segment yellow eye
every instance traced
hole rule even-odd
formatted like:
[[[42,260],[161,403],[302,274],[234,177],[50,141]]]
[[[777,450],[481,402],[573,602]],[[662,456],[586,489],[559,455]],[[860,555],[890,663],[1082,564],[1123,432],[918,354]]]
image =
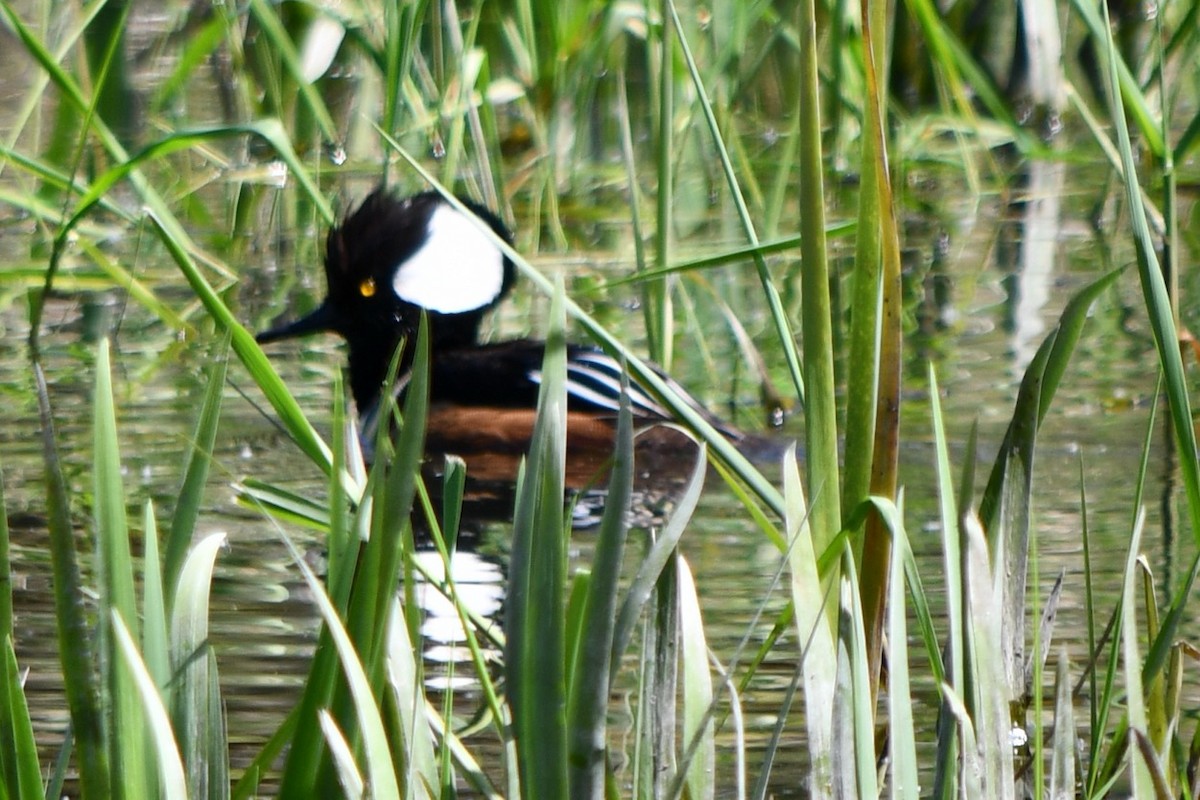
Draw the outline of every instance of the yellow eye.
[[[359,288],[360,294],[364,297],[371,297],[375,294],[376,288],[373,278],[368,278],[360,283]]]

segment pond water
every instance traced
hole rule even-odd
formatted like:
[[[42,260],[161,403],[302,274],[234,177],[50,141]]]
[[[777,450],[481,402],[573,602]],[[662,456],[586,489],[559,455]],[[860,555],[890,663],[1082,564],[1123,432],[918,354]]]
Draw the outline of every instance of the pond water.
[[[1034,165],[1031,175],[992,197],[951,199],[959,189],[953,176],[930,177],[924,192],[941,200],[932,211],[906,220],[906,365],[902,470],[909,527],[929,593],[938,598],[941,566],[925,365],[937,369],[956,468],[962,469],[962,443],[973,421],[980,423],[980,486],[1006,425],[1023,368],[1071,295],[1103,271],[1132,259],[1127,242],[1106,242],[1089,222],[1100,191],[1058,165]],[[230,368],[221,428],[199,531],[226,531],[230,542],[219,558],[212,602],[213,635],[229,713],[229,733],[241,758],[249,757],[296,701],[316,629],[316,613],[271,521],[237,503],[233,485],[248,475],[304,494],[323,494],[324,480],[278,429],[239,364]],[[1133,481],[1156,379],[1152,341],[1137,310],[1141,299],[1132,273],[1098,302],[1039,442],[1035,511],[1043,598],[1061,569],[1068,573],[1056,636],[1078,664],[1085,660],[1079,499],[1080,463],[1084,465],[1101,609],[1114,606],[1133,509]],[[73,288],[70,270],[48,311],[44,346],[61,447],[75,493],[80,542],[86,544],[91,370],[98,335],[112,338],[123,461],[132,510],[152,498],[163,520],[171,507],[207,364],[219,339],[199,314],[196,334],[179,338],[118,290]],[[0,404],[0,448],[12,535],[19,658],[31,670],[27,690],[44,747],[50,748],[66,723],[53,636],[53,604],[45,536],[36,412],[23,344],[27,323],[23,281],[11,278],[0,285],[5,348],[0,363],[5,403]],[[727,660],[745,637],[756,647],[787,598],[771,583],[781,560],[728,490],[713,478],[681,546],[700,588],[710,647]],[[241,319],[252,329],[313,302],[324,290],[315,247],[295,244],[310,234],[270,220],[260,237],[227,257],[244,271],[232,300]],[[712,306],[699,285],[684,281],[690,320],[681,315],[673,374],[709,405],[749,429],[762,429],[752,376],[737,373],[738,354]],[[626,274],[632,259],[626,220],[618,209],[596,229],[599,246],[536,256],[533,263],[550,272],[561,270],[597,316],[636,344],[642,320],[632,290],[590,291],[601,280]],[[274,347],[270,356],[319,430],[327,434],[332,377],[344,362],[340,343],[331,337]],[[752,745],[762,747],[794,667],[795,644],[785,637],[742,698]],[[739,264],[705,277],[726,299],[739,297],[738,318],[757,341],[770,343],[770,332],[750,264]],[[483,607],[495,612],[502,604],[505,524],[496,522],[487,532],[486,556],[466,560]],[[177,273],[139,254],[135,240],[120,245],[136,274],[177,310],[194,305]],[[547,301],[525,289],[496,315],[490,336],[498,338],[542,331]],[[799,721],[790,726],[771,783],[776,797],[802,796],[804,758]],[[1157,575],[1170,574],[1183,533],[1163,537],[1161,510],[1174,505],[1152,506],[1144,548]],[[717,233],[725,228],[717,207],[712,221],[680,244],[688,252],[719,252],[739,244]],[[12,219],[4,227],[3,259],[11,265],[27,264],[32,224]],[[454,655],[435,619],[427,628],[430,667]],[[932,748],[933,687],[918,687],[916,715]],[[579,530],[573,540],[574,567],[588,564],[591,534]],[[765,434],[781,438],[802,436],[801,414]],[[319,535],[294,527],[287,532],[319,554]],[[788,385],[769,343],[763,348],[778,386]],[[706,331],[707,353],[694,346],[695,325]],[[1152,466],[1154,498],[1164,484],[1160,466]],[[781,275],[791,262],[779,257],[771,265]]]

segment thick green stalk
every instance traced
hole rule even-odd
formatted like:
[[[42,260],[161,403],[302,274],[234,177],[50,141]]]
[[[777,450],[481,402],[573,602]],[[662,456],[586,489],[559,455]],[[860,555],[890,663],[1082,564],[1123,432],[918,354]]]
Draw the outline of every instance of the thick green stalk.
[[[657,155],[657,215],[655,237],[655,264],[658,269],[666,268],[670,260],[673,194],[673,119],[674,115],[672,55],[674,51],[673,20],[670,0],[664,0],[662,10],[662,24],[660,45]],[[672,357],[671,336],[671,310],[668,277],[654,279],[646,283],[644,310],[650,358],[669,370]]]
[[[107,798],[111,796],[111,782],[108,755],[103,744],[102,719],[94,670],[93,634],[86,617],[86,607],[69,507],[70,501],[58,454],[53,421],[45,378],[40,363],[33,364],[43,436],[51,557],[54,579],[56,614],[60,657],[67,703],[71,716],[73,733],[79,748],[79,777],[81,798]]]
[[[864,499],[860,483],[866,479],[870,494],[895,500],[897,484],[902,357],[900,252],[889,171],[884,110],[886,106],[881,76],[885,56],[886,2],[862,1],[867,81],[867,122],[863,148],[863,183],[860,209],[858,278],[868,285],[856,288],[846,431],[847,488],[843,496],[843,514]],[[871,691],[877,695],[882,656],[885,607],[892,554],[892,537],[880,515],[874,510],[867,516],[861,553],[860,590]],[[861,312],[868,318],[863,330],[858,327]],[[856,408],[866,397],[872,401],[869,408]],[[872,196],[865,196],[869,183]]]
[[[841,528],[840,492],[829,273],[825,247],[825,217],[818,85],[819,81],[815,0],[804,0],[800,5],[798,32],[800,42],[799,103],[801,118],[800,174],[801,240],[803,311],[803,364],[805,384],[808,493],[812,503],[810,523],[816,552],[823,552]]]

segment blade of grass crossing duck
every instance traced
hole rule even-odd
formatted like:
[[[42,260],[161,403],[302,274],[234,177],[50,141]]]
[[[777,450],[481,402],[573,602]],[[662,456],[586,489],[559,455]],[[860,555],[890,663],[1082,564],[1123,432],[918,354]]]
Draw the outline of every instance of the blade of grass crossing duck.
[[[528,463],[515,510],[509,581],[509,626],[506,651],[506,673],[519,763],[522,797],[568,797],[564,610],[567,529],[563,511],[566,421],[566,360],[564,288],[559,280],[552,303],[537,414]]]
[[[145,760],[146,733],[134,677],[123,665],[111,630],[111,613],[133,621],[138,619],[116,424],[110,369],[109,344],[105,338],[98,346],[93,404],[94,488],[94,512],[96,531],[96,566],[102,614],[99,627],[104,698],[109,714],[108,740],[116,782],[114,797],[145,797],[152,793],[156,781]],[[135,638],[139,635],[135,626],[131,633]]]
[[[382,673],[386,627],[403,557],[402,546],[411,552],[411,514],[423,454],[429,397],[430,334],[427,320],[423,315],[416,339],[411,375],[404,396],[403,422],[396,440],[395,454],[385,473],[383,501],[373,510],[382,523],[374,529],[364,551],[364,560],[358,568],[376,576],[365,591],[352,594],[349,630],[361,653],[374,687],[379,687]]]
[[[627,391],[622,391],[616,435],[616,444],[606,503],[597,538],[581,623],[577,627],[580,637],[571,677],[568,707],[568,732],[571,740],[568,755],[570,796],[576,798],[603,798],[607,774],[607,716],[613,672],[621,662],[611,659],[618,608],[618,592],[633,482],[633,441],[632,418]]]
[[[345,629],[356,650],[373,696],[382,696],[386,683],[387,625],[402,566],[408,563],[406,555],[412,552],[411,516],[424,445],[429,393],[429,333],[427,320],[422,316],[414,346],[414,358],[404,395],[404,408],[392,458],[377,461],[369,538],[362,550],[353,578]],[[356,745],[362,735],[360,699],[355,697],[353,685],[335,681],[329,708],[346,738]],[[333,762],[319,740],[308,739],[308,746],[322,751],[316,775],[311,775],[304,760],[293,760],[301,776],[311,777],[321,791],[331,791],[337,779]],[[381,453],[386,451],[387,421],[392,418],[391,402],[381,412]],[[412,572],[405,572],[406,604],[414,606]],[[388,386],[395,386],[398,353],[389,370]],[[333,677],[324,670],[320,686]],[[394,398],[395,390],[388,390],[385,397]],[[343,557],[347,570],[354,565]],[[323,665],[326,671],[330,665],[327,660]]]
[[[339,591],[342,587],[336,578],[331,580],[329,576],[337,576],[347,571],[346,560],[357,556],[359,539],[356,538],[351,511],[351,502],[341,481],[331,476],[328,482],[328,490],[327,567],[326,583],[331,597],[340,614],[345,614],[347,609],[348,592]],[[335,375],[332,393],[331,436],[332,475],[350,474],[361,465],[361,456],[356,447],[358,440],[353,424],[348,422],[346,414],[346,400],[341,373]]]

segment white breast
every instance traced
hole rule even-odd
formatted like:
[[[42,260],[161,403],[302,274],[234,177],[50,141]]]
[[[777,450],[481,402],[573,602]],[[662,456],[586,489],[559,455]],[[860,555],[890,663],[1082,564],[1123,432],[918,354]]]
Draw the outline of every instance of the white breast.
[[[444,313],[462,313],[483,307],[494,301],[501,292],[504,275],[503,253],[475,222],[448,205],[439,205],[428,222],[426,242],[396,272],[393,281],[394,293],[401,299],[429,310]]]

